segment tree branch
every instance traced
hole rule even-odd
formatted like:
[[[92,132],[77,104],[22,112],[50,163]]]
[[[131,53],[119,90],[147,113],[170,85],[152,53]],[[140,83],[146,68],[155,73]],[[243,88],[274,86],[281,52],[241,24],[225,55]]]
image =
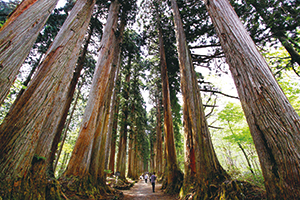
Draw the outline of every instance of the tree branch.
[[[208,92],[217,93],[222,95],[228,97],[236,99],[239,99],[239,97],[237,97],[223,93],[219,91],[204,89],[200,89],[201,92]]]

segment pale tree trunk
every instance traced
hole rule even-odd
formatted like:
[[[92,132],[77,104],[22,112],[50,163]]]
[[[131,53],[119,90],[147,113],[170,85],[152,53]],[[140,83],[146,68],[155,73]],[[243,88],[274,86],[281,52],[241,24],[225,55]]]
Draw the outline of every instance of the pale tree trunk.
[[[63,116],[61,119],[59,127],[60,127],[57,131],[57,132],[54,144],[52,146],[51,155],[52,153],[51,161],[51,165],[55,158],[55,152],[56,154],[58,144],[60,139],[61,133],[65,124],[66,119],[74,94],[82,69],[83,69],[86,56],[87,52],[88,52],[88,48],[95,26],[96,25],[92,24],[89,29],[88,34],[85,40],[85,44],[84,45],[80,56],[77,62],[77,65],[73,75],[73,77],[70,83],[70,85],[67,96],[66,105]],[[66,128],[64,134],[63,132],[63,137],[60,149],[59,150],[55,162],[53,166],[53,169],[49,169],[54,171],[53,172],[54,174],[55,170],[64,142],[67,133],[68,127],[71,121],[73,113],[75,110],[78,98],[79,98],[80,92],[82,86],[81,84],[78,88],[78,92],[75,100],[74,101],[74,106],[70,114],[70,118],[66,125]],[[95,18],[97,18],[98,14],[97,14]]]
[[[23,0],[20,5],[16,8],[7,21],[3,26],[0,31],[0,105],[1,105],[9,92],[10,88],[14,82],[21,66],[29,53],[40,31],[43,27],[55,6],[56,6],[58,0]]]
[[[117,95],[119,92],[119,86],[117,85],[120,79],[121,55],[121,49],[120,45],[117,45],[115,51],[113,61],[113,65],[117,66],[117,71],[115,77],[114,85],[113,96],[111,105],[111,109],[109,118],[109,122],[107,136],[105,151],[105,169],[107,169],[108,165],[108,160],[110,156],[112,145],[115,149],[115,144],[112,144],[112,140],[115,140],[115,135],[113,134],[114,130],[113,131],[114,125],[114,121],[117,108],[116,107],[116,101]],[[118,44],[121,44],[123,40],[123,35],[126,24],[126,20],[122,18],[119,30],[120,34],[118,38]],[[113,169],[112,172],[114,171]]]
[[[6,153],[2,155],[1,160],[4,159],[4,162],[1,161],[1,179],[9,180],[8,182],[15,181],[17,177],[26,178],[30,171],[35,171],[30,180],[34,180],[32,189],[33,197],[36,195],[45,198],[45,194],[40,193],[34,189],[37,183],[40,189],[47,184],[45,177],[47,176],[46,172],[51,154],[51,149],[62,115],[62,111],[65,109],[67,96],[68,86],[71,80],[80,49],[82,41],[87,29],[94,5],[94,1],[90,0],[81,0],[78,1],[56,37],[44,60],[39,67],[39,71],[21,97],[12,108],[0,127],[1,133],[1,150]],[[30,170],[29,172],[29,167],[34,167]],[[19,186],[14,189],[19,189]]]
[[[189,119],[189,122],[183,122],[189,124],[192,132],[194,145],[193,147],[195,151],[196,164],[197,198],[208,198],[208,196],[215,195],[210,186],[212,184],[219,186],[228,176],[225,171],[221,166],[214,151],[203,108],[203,105],[191,57],[189,49],[187,44],[185,35],[176,0],[171,0],[176,34],[179,61],[181,77],[181,88],[183,97],[184,107],[187,111],[183,113],[189,115],[183,118],[186,120]],[[184,131],[187,131],[186,127]]]
[[[129,95],[130,85],[129,87],[131,72],[130,73],[131,67],[131,54],[128,59],[127,70],[126,68],[127,72],[125,79],[126,85],[124,89],[124,98],[126,103],[123,105],[122,112],[122,125],[120,130],[120,134],[119,149],[117,159],[117,171],[121,172],[120,173],[120,179],[121,179],[125,180],[126,168],[126,164],[127,142],[128,128],[127,130],[128,120],[128,107]]]
[[[70,106],[72,102],[75,90],[82,70],[83,69],[86,56],[87,52],[88,52],[88,48],[95,26],[92,24],[85,40],[85,44],[84,45],[80,56],[77,62],[77,63],[71,82],[70,82],[68,90],[66,96],[64,108],[61,113],[62,113],[61,118],[58,125],[53,143],[51,149],[51,153],[49,161],[48,171],[50,171],[47,173],[52,173],[54,178],[55,166],[54,162],[55,160],[55,156],[58,146],[66,120],[69,110]],[[72,113],[74,112],[77,101],[79,97],[80,91],[82,84],[78,89],[78,94],[75,100],[74,109],[73,107]],[[71,114],[70,117],[70,121],[72,117],[72,115]],[[63,136],[66,137],[66,135]],[[63,147],[62,145],[61,148]]]
[[[98,114],[98,120],[95,137],[94,138],[94,142],[92,150],[91,162],[90,167],[90,173],[92,176],[97,178],[97,182],[96,180],[95,183],[97,186],[101,185],[106,186],[105,181],[106,176],[105,175],[104,171],[105,163],[105,145],[107,133],[107,128],[109,117],[110,104],[111,96],[113,88],[112,89],[116,68],[115,66],[110,75],[109,80],[110,80],[109,87],[108,86],[105,92],[104,91],[105,95],[103,105],[99,106],[102,108]]]
[[[159,99],[157,96],[157,122],[156,139],[156,172],[158,177],[162,176],[163,168],[163,149],[162,145],[163,143],[162,138],[161,121],[161,116]]]
[[[184,171],[185,169],[184,178],[184,182],[182,188],[183,194],[185,194],[190,191],[189,190],[189,189],[193,184],[196,180],[195,181],[196,171],[196,165],[195,150],[192,132],[190,128],[191,126],[187,108],[185,104],[183,105],[184,127],[185,156],[185,166]]]
[[[111,61],[112,63],[114,45],[113,45],[116,41],[114,30],[116,29],[117,25],[118,16],[120,4],[116,1],[113,1],[110,7],[107,22],[103,34],[101,42],[101,47],[98,59],[90,92],[89,98],[81,124],[80,132],[71,156],[67,169],[64,174],[64,176],[69,177],[73,176],[82,177],[87,177],[89,172],[89,168],[91,161],[91,152],[95,133],[97,125],[97,117],[100,110],[99,106],[104,99],[105,94],[104,93],[108,84],[109,80],[103,77],[108,77],[111,71]]]
[[[87,192],[92,185],[95,189],[93,193],[102,195],[103,191],[106,190],[104,167],[105,167],[105,150],[106,134],[109,116],[110,104],[116,70],[118,66],[114,65],[112,60],[114,59],[116,50],[119,45],[119,41],[115,34],[115,30],[117,30],[118,20],[118,16],[120,5],[119,1],[113,1],[110,7],[107,21],[102,38],[100,51],[94,75],[91,89],[87,105],[81,126],[78,139],[77,140],[68,166],[64,176],[67,177],[72,177],[73,181],[66,180],[81,193],[88,194]]]
[[[160,13],[161,12],[157,11],[157,22],[159,33],[159,40],[160,62],[161,69],[162,91],[163,97],[164,119],[164,129],[166,145],[167,159],[167,168],[165,174],[167,179],[166,192],[169,193],[178,193],[182,185],[183,178],[183,174],[179,168],[177,160],[177,156],[176,154],[174,134],[172,114],[170,97],[169,84],[168,76],[167,71],[167,65],[164,46],[163,36],[162,29],[160,25]]]
[[[131,124],[129,133],[129,137],[128,154],[128,170],[127,177],[129,178],[133,178],[133,174],[134,167],[133,169],[134,161],[134,150],[135,138],[135,134],[136,134],[134,129],[135,125],[135,119],[134,117],[135,107],[136,106],[132,105],[130,117]]]
[[[100,110],[97,117],[98,121],[97,123],[96,133],[94,139],[94,143],[92,148],[92,152],[90,168],[90,173],[93,177],[97,177],[97,182],[94,182],[98,185],[106,186],[105,183],[106,176],[104,172],[105,166],[105,153],[107,152],[105,148],[107,140],[107,134],[109,118],[109,114],[111,102],[111,98],[115,81],[116,72],[121,65],[116,65],[114,61],[112,61],[111,66],[112,69],[109,76],[109,82],[107,87],[104,93],[104,99],[103,103],[99,106]],[[118,38],[114,44],[115,45],[113,50],[114,52],[113,59],[118,62],[118,58],[120,54],[120,45],[119,45],[122,40]],[[124,37],[123,36],[123,33],[125,25],[124,22],[121,28],[119,37]],[[108,77],[103,77],[104,80]]]
[[[210,0],[206,6],[213,21],[217,34],[218,34],[237,88],[244,112],[257,150],[265,180],[265,185],[267,192],[268,199],[300,199],[300,160],[299,156],[300,148],[300,132],[299,117],[294,110],[276,81],[269,68],[265,60],[257,49],[254,43],[243,26],[243,25],[227,0]]]

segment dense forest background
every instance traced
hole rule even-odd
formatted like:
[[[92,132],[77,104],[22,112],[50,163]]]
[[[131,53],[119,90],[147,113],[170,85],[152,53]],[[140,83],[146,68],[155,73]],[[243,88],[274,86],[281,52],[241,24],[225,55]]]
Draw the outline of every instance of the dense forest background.
[[[114,78],[116,83],[113,88],[114,93],[110,97],[117,105],[112,104],[111,109],[107,113],[112,113],[108,119],[117,119],[117,125],[110,131],[116,131],[112,137],[115,142],[116,150],[115,154],[118,154],[124,128],[128,130],[128,138],[138,137],[138,148],[142,156],[139,174],[158,170],[157,159],[157,135],[161,130],[163,139],[166,135],[164,131],[164,114],[162,80],[160,65],[159,31],[157,17],[160,12],[159,22],[162,32],[166,56],[169,91],[171,103],[175,146],[178,165],[181,171],[185,171],[185,142],[183,118],[182,97],[180,85],[181,80],[176,45],[176,36],[170,2],[166,1],[133,1],[122,7],[123,11],[127,10],[126,17],[127,25],[123,33],[123,40],[120,46],[121,57],[119,73],[119,78]],[[211,136],[214,149],[221,165],[232,178],[241,181],[245,181],[264,189],[264,178],[257,153],[244,112],[221,45],[220,40],[213,27],[212,21],[202,1],[178,0],[177,2],[192,60],[197,76],[197,81],[201,94],[205,116]],[[299,115],[300,111],[300,69],[299,65],[300,41],[300,6],[299,1],[267,0],[254,1],[250,0],[237,1],[231,0],[231,4],[259,50],[266,60],[273,74],[292,106]],[[54,174],[57,179],[65,173],[77,140],[87,104],[95,70],[99,51],[104,47],[100,45],[111,1],[104,1],[98,0],[92,16],[80,53],[82,59],[82,68],[79,72],[77,84],[74,89],[70,106],[58,144],[54,165]],[[71,11],[76,1],[68,0],[55,8],[52,12],[25,60],[11,88],[0,109],[0,123],[2,123],[14,103],[26,89],[37,72],[39,64],[43,61],[48,50]],[[15,0],[0,1],[0,22],[2,26],[9,17],[11,13],[21,1]],[[104,169],[107,174],[111,174],[119,169],[109,167],[108,160]],[[108,143],[105,149],[109,149],[112,143]],[[131,172],[127,165],[126,173]],[[129,160],[130,152],[126,152]],[[114,122],[109,122],[111,128]],[[107,155],[106,160],[112,159]],[[81,61],[77,60],[77,67]]]

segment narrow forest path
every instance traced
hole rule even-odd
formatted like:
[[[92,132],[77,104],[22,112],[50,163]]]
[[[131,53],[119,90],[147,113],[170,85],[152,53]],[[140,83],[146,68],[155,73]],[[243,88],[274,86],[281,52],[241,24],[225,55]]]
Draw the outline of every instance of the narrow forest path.
[[[152,192],[152,187],[151,183],[145,183],[145,181],[143,180],[139,180],[139,182],[135,183],[135,185],[129,190],[121,190],[119,191],[123,192],[124,196],[122,199],[123,200],[174,200],[178,199],[176,196],[163,193],[160,189],[162,184],[156,183],[155,188],[155,193]]]

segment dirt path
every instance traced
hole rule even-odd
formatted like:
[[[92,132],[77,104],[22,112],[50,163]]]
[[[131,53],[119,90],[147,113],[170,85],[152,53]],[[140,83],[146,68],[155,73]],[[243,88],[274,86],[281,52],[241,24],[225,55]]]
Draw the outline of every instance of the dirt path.
[[[123,192],[124,196],[122,199],[123,200],[175,200],[177,199],[176,196],[169,195],[165,194],[160,190],[162,184],[156,183],[155,188],[155,193],[152,192],[152,187],[151,183],[145,183],[144,180],[141,180],[133,186],[130,190],[121,190],[119,191]]]

